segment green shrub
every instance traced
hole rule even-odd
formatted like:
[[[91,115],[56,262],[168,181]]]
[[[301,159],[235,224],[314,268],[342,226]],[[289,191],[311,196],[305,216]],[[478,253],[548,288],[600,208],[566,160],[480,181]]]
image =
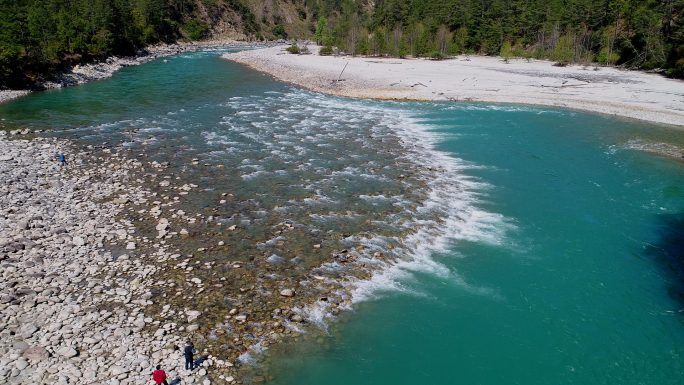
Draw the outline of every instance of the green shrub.
[[[271,30],[271,31],[276,38],[287,39],[287,34],[284,28],[281,24],[276,24]]]
[[[557,64],[561,66],[565,66],[573,60],[574,56],[574,42],[571,36],[565,35],[561,36],[554,50],[551,55],[551,59],[557,62]]]
[[[500,53],[500,56],[507,62],[511,59],[512,55],[512,50],[511,43],[507,41],[503,43]]]
[[[295,54],[300,54],[301,52],[301,50],[296,43],[297,42],[293,42],[293,44],[285,50],[288,52]]]
[[[603,48],[596,57],[595,60],[599,63],[603,65],[611,65],[615,63],[619,60],[619,54],[614,52],[613,52],[609,54],[609,49],[607,48]]]
[[[195,40],[200,40],[206,37],[209,29],[207,23],[201,20],[196,19],[192,19],[185,24],[185,29],[190,39]]]
[[[333,50],[332,46],[326,46],[322,48],[321,48],[319,52],[319,55],[324,56],[328,55],[332,55],[334,53]]]
[[[447,57],[439,51],[434,51],[429,54],[429,56],[430,58],[436,60],[441,60]]]
[[[666,74],[669,76],[679,78],[684,78],[684,59],[681,59],[676,62],[674,66],[666,71]]]

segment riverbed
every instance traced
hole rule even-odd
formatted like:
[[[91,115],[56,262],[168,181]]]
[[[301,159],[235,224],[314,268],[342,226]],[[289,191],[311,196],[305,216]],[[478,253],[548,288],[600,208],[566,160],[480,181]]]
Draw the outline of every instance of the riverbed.
[[[131,170],[126,181],[139,195],[108,197],[120,204],[116,216],[132,234],[102,242],[103,253],[140,258],[158,271],[147,290],[156,289],[152,303],[138,311],[168,327],[177,344],[192,338],[215,359],[235,366],[205,374],[210,381],[225,381],[289,383],[573,383],[679,383],[682,369],[679,359],[684,330],[682,323],[681,244],[684,185],[681,151],[684,141],[677,128],[547,107],[360,100],[319,94],[292,87],[220,57],[225,49],[180,55],[122,70],[109,79],[73,88],[45,91],[0,105],[0,121],[7,130],[40,130],[39,136],[69,141],[77,150],[108,159],[115,154],[134,160],[144,171]],[[169,367],[187,383],[194,376]]]

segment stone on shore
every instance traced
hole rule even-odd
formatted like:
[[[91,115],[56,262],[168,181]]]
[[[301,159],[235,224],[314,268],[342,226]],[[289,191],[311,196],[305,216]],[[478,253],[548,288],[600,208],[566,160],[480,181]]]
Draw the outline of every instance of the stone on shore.
[[[58,349],[54,352],[58,355],[63,356],[69,358],[76,356],[78,353],[76,350],[71,347],[63,347]]]
[[[29,348],[29,344],[23,341],[20,341],[15,343],[14,342],[13,347],[14,349],[20,351],[18,352],[23,352],[27,350]]]
[[[76,246],[82,246],[85,244],[85,240],[81,237],[80,236],[76,236],[72,239],[72,243]]]
[[[46,349],[40,346],[32,346],[24,351],[23,356],[31,361],[35,361],[40,362],[45,361],[50,357]]]

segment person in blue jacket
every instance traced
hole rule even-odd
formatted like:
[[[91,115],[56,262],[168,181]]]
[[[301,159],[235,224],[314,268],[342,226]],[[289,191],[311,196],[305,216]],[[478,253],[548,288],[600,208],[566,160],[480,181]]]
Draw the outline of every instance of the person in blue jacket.
[[[192,342],[188,342],[188,345],[185,347],[184,352],[186,362],[185,365],[185,369],[188,370],[192,370],[194,369],[194,365],[193,354],[197,352],[196,351]]]
[[[62,165],[68,165],[68,163],[67,163],[65,155],[61,154],[59,156],[60,161]]]

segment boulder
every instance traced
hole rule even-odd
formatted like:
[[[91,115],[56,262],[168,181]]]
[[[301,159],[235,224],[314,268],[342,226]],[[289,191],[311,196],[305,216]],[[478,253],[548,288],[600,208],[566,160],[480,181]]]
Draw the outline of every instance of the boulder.
[[[198,318],[201,313],[200,311],[188,310],[190,311],[186,311],[186,313],[188,317],[188,322],[192,322],[194,320]]]
[[[19,352],[23,352],[27,350],[29,347],[28,343],[27,343],[23,341],[20,341],[13,344],[13,348],[19,351]]]
[[[110,367],[110,373],[115,376],[123,373],[127,371],[126,370],[120,366],[114,365]]]
[[[281,296],[290,297],[294,296],[295,294],[294,290],[290,289],[285,289],[280,292]]]
[[[156,230],[159,231],[166,230],[168,226],[169,223],[167,219],[165,218],[161,218],[158,223],[156,227]]]
[[[76,350],[70,347],[63,347],[56,350],[55,353],[61,356],[63,356],[69,358],[76,356],[78,353]]]
[[[129,291],[125,289],[121,288],[116,288],[115,293],[120,296],[125,296],[129,294]]]
[[[45,361],[50,357],[46,349],[40,346],[32,346],[24,351],[23,356],[29,360],[39,362]]]
[[[27,366],[28,368],[28,363],[25,359],[21,359],[21,358],[17,360],[16,359],[15,364],[16,368],[20,370],[24,370]]]

